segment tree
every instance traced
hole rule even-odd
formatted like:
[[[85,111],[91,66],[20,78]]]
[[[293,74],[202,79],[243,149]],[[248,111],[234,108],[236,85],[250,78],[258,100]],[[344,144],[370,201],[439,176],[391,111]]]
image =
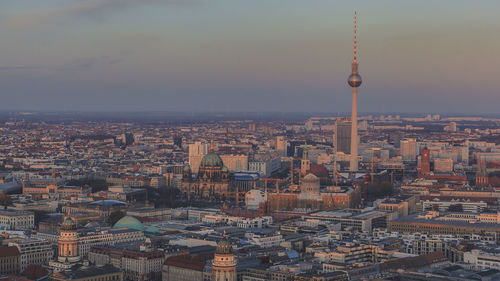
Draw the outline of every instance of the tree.
[[[5,208],[3,209],[7,209],[8,206],[12,205],[12,202],[10,196],[6,194],[2,191],[0,191],[0,205],[1,205]]]
[[[120,211],[113,211],[114,212],[111,212],[109,217],[108,219],[108,223],[109,221],[110,225],[113,225],[126,215],[124,212]]]

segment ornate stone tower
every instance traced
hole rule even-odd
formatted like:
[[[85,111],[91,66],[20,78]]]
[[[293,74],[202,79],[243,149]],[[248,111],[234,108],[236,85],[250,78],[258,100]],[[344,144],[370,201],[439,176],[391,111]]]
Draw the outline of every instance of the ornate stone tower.
[[[212,281],[237,281],[237,276],[236,265],[237,263],[234,255],[232,246],[228,240],[226,236],[226,232],[224,230],[224,236],[222,240],[217,244],[216,251],[212,265]]]
[[[72,220],[69,214],[63,222],[60,229],[60,234],[58,242],[58,261],[61,262],[75,263],[80,261],[79,249],[78,240],[77,226],[76,222]]]

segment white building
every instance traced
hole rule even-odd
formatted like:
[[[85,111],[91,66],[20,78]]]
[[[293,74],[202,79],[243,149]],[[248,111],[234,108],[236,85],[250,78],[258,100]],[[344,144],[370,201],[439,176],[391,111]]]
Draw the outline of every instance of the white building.
[[[249,243],[264,248],[278,247],[284,240],[282,235],[278,233],[269,234],[267,235],[248,232],[249,233],[245,233],[245,237],[247,238]]]
[[[464,212],[479,213],[483,211],[487,208],[487,202],[461,201],[459,200],[441,201],[437,199],[432,201],[428,200],[422,202],[422,209],[425,211],[434,210],[435,206],[437,206],[438,210],[443,212],[448,211],[448,208],[453,205],[461,205]]]
[[[16,246],[19,250],[21,254],[21,259],[20,272],[24,271],[28,265],[32,264],[43,265],[47,265],[54,255],[54,251],[51,242],[47,240],[35,238],[30,238],[32,239],[28,239],[15,242],[10,242],[8,246]]]
[[[249,210],[257,210],[260,208],[261,204],[263,204],[267,202],[267,195],[264,191],[257,189],[252,189],[245,194],[245,198],[246,206]]]
[[[203,218],[202,222],[211,224],[215,224],[222,223],[227,225],[236,226],[242,228],[260,228],[267,227],[272,224],[273,220],[271,216],[264,216],[260,217],[250,218],[235,216],[231,216],[219,214],[217,215],[208,215]]]
[[[258,160],[249,161],[248,164],[248,171],[258,172],[263,176],[268,177],[272,175],[270,174],[276,171],[279,170],[281,164],[280,159],[279,157],[273,157],[275,158],[270,158]]]
[[[471,264],[478,270],[485,269],[493,269],[500,270],[500,255],[498,254],[484,252],[477,249],[472,250],[472,251],[464,253],[464,262]]]
[[[0,210],[0,229],[2,228],[2,224],[7,230],[24,229],[34,229],[34,213],[25,211],[21,211],[6,209],[8,210]]]

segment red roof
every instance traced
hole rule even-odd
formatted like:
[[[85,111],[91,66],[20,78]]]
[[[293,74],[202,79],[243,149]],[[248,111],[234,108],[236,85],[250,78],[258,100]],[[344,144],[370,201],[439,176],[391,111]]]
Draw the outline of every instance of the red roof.
[[[16,256],[20,255],[19,249],[15,246],[0,246],[0,257],[7,257]]]

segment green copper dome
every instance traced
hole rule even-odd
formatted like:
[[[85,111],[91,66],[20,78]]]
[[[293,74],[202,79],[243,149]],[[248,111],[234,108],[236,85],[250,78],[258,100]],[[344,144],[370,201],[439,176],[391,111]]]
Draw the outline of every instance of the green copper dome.
[[[161,234],[161,232],[157,227],[153,226],[150,226],[146,228],[145,231],[149,233],[160,234]]]
[[[125,216],[122,218],[117,222],[115,224],[113,227],[114,228],[126,228],[143,231],[145,230],[143,225],[140,221],[133,217],[129,216]]]
[[[224,236],[221,241],[217,244],[216,249],[216,254],[232,254],[233,252],[233,248],[226,236],[224,234]]]
[[[201,167],[223,167],[223,162],[221,158],[216,154],[212,151],[209,152],[209,153],[204,156],[200,164]]]
[[[77,225],[75,221],[69,216],[63,221],[63,223],[61,225],[61,229],[64,230],[73,230],[77,228]]]

